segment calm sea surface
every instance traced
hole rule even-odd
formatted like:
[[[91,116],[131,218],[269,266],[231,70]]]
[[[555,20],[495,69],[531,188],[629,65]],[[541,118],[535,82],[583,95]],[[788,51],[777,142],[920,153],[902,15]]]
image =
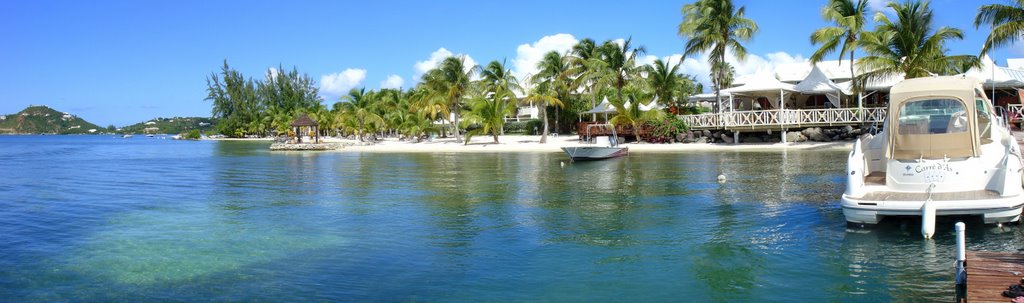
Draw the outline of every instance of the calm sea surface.
[[[452,154],[270,153],[265,142],[186,142],[140,137],[124,139],[107,136],[0,136],[0,301],[314,301],[548,301],[571,302],[616,301],[952,301],[954,241],[951,222],[940,222],[935,241],[922,241],[917,223],[891,222],[870,230],[848,229],[838,204],[844,181],[845,151],[635,153],[624,159],[559,166],[567,158],[557,153]],[[970,223],[969,249],[1013,252],[1024,246],[1021,226],[999,227]],[[730,179],[722,185],[715,180],[720,173]]]

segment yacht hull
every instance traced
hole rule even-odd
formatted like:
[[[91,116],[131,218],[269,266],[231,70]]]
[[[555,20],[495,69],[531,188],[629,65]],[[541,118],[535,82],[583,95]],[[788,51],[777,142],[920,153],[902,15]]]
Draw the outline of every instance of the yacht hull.
[[[987,199],[967,200],[933,200],[937,216],[982,216],[986,224],[1008,223],[1019,221],[1024,207],[1024,197],[1018,195],[1006,197],[996,197]],[[844,194],[841,201],[843,213],[848,222],[860,224],[878,224],[884,217],[893,216],[921,216],[925,200],[870,200],[854,198]]]
[[[606,159],[620,157],[628,155],[628,147],[594,147],[584,146],[582,147],[562,147],[562,150],[574,161],[589,161]]]

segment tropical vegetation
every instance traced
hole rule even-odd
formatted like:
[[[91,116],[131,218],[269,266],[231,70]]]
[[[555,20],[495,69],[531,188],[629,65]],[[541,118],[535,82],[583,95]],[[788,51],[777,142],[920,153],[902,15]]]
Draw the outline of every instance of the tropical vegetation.
[[[858,42],[865,29],[868,0],[829,0],[827,4],[822,10],[822,17],[827,21],[834,23],[834,26],[827,26],[813,32],[810,37],[811,44],[822,44],[809,58],[812,64],[822,61],[825,57],[838,49],[839,62],[845,57],[849,57],[851,77],[856,77],[854,66],[854,57],[855,51],[858,47]],[[854,94],[861,91],[855,81],[853,87]]]
[[[865,72],[856,78],[861,85],[867,82],[878,81],[899,76],[914,78],[932,75],[948,75],[964,72],[966,68],[977,64],[977,57],[970,55],[946,55],[946,43],[951,40],[963,40],[963,32],[958,29],[946,26],[935,28],[933,21],[933,13],[928,2],[914,1],[907,1],[902,3],[890,2],[887,7],[893,11],[894,18],[882,12],[875,12],[874,21],[878,23],[873,31],[864,33],[858,44],[868,55],[860,59],[856,64]]]
[[[1024,33],[1024,0],[1012,0],[1010,5],[1002,4],[991,4],[981,6],[977,15],[974,21],[974,26],[977,28],[983,24],[991,26],[991,32],[987,37],[980,53],[985,55],[993,48],[1017,42]]]
[[[472,136],[489,135],[496,144],[507,127],[519,132],[533,133],[535,127],[540,128],[541,142],[546,142],[550,132],[568,132],[578,121],[597,117],[579,114],[594,106],[597,100],[607,99],[616,104],[639,105],[637,97],[645,104],[655,101],[663,106],[677,106],[691,94],[699,93],[703,87],[694,76],[680,73],[680,61],[655,60],[651,65],[637,64],[637,57],[645,52],[643,46],[634,46],[632,40],[608,40],[599,44],[585,38],[567,52],[548,52],[538,64],[536,74],[519,79],[504,61],[493,60],[483,67],[468,65],[465,57],[453,56],[443,59],[437,67],[426,72],[415,86],[406,90],[354,88],[327,108],[313,80],[293,68],[290,72],[268,72],[262,81],[244,77],[225,62],[220,72],[208,76],[208,100],[212,101],[218,131],[230,137],[288,135],[291,123],[298,114],[307,114],[320,124],[321,135],[353,136],[361,141],[388,136],[417,141],[436,136],[450,136],[468,144]],[[623,117],[612,119],[612,123],[638,127],[663,115],[641,113],[636,107],[616,106]],[[536,123],[515,123],[507,121],[516,115],[519,106],[537,106],[540,118]]]
[[[731,0],[700,0],[683,6],[682,11],[684,19],[678,27],[678,34],[686,39],[683,57],[708,52],[708,62],[714,72],[711,76],[715,85],[716,98],[721,100],[721,90],[726,88],[726,72],[730,70],[726,60],[726,53],[731,52],[738,60],[745,60],[747,52],[742,43],[751,39],[758,30],[757,24],[752,20],[745,17],[745,7],[741,6],[736,9]]]
[[[667,132],[684,130],[686,126],[664,114],[702,113],[702,109],[683,105],[682,100],[705,89],[695,76],[681,73],[683,58],[706,54],[710,83],[720,98],[722,89],[732,86],[735,73],[733,58],[743,61],[747,54],[745,44],[759,32],[757,23],[746,17],[745,7],[734,5],[731,0],[698,0],[682,6],[683,19],[676,32],[684,38],[683,57],[658,58],[646,62],[645,48],[628,39],[596,41],[590,38],[581,39],[570,49],[545,53],[532,74],[516,76],[504,61],[494,60],[481,67],[460,56],[448,56],[422,75],[412,87],[404,89],[378,89],[355,88],[326,106],[314,80],[293,67],[289,72],[280,67],[267,72],[261,80],[247,78],[224,62],[220,70],[207,78],[207,100],[211,101],[217,131],[230,137],[286,135],[296,115],[306,114],[320,123],[321,136],[350,136],[362,141],[391,136],[414,142],[440,136],[468,144],[473,136],[488,135],[496,144],[504,132],[538,132],[545,143],[550,132],[563,133],[573,131],[578,122],[600,120],[597,114],[583,114],[606,99],[616,110],[609,122],[620,126],[640,129],[649,126]],[[900,76],[908,78],[959,73],[978,63],[977,56],[947,54],[947,44],[963,38],[963,32],[956,28],[936,26],[928,2],[914,0],[888,3],[889,14],[876,11],[872,19],[867,18],[868,0],[826,0],[820,15],[830,24],[811,33],[809,40],[818,47],[810,59],[818,63],[833,54],[838,54],[839,61],[849,60],[855,91],[859,91],[864,83]],[[1024,0],[1016,0],[1010,5],[983,5],[974,20],[975,26],[987,25],[993,28],[982,51],[1015,42],[1024,31]],[[531,122],[511,122],[520,106],[536,107],[539,117]],[[653,103],[667,110],[639,110]],[[658,133],[659,141],[670,136]]]

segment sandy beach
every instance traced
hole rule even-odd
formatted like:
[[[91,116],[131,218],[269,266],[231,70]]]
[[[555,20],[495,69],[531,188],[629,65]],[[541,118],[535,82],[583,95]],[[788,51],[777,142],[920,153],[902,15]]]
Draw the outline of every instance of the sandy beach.
[[[551,152],[561,152],[561,147],[576,146],[581,145],[576,136],[569,136],[549,137],[547,143],[543,144],[539,143],[541,136],[511,135],[499,136],[499,143],[495,144],[490,136],[478,136],[473,138],[469,144],[456,143],[453,138],[438,138],[433,140],[416,143],[401,141],[395,138],[387,138],[371,144],[358,142],[354,140],[331,138],[323,138],[326,143],[339,143],[345,146],[336,152],[391,152],[396,153],[431,152],[534,152],[542,153]],[[780,150],[822,150],[826,149],[849,150],[853,144],[851,140],[841,142],[827,142],[775,143],[706,144],[696,143],[685,144],[681,143],[670,144],[628,143],[621,145],[629,147],[630,152],[674,152],[697,151],[757,151]]]

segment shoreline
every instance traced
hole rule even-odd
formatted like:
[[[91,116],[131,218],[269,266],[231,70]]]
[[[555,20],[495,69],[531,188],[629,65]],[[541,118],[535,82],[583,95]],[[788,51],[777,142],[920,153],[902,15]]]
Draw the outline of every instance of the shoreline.
[[[546,144],[539,143],[540,136],[505,135],[499,137],[499,143],[495,144],[490,136],[476,136],[468,145],[457,143],[452,138],[436,139],[432,141],[424,141],[416,143],[403,141],[393,138],[387,138],[371,144],[361,143],[355,140],[332,138],[324,138],[324,143],[338,143],[344,146],[331,152],[399,153],[501,153],[514,152],[537,153],[560,153],[562,147],[586,146],[579,143],[576,136],[554,137],[549,136]],[[662,144],[640,143],[626,143],[619,146],[628,147],[630,152],[653,153],[665,152],[716,151],[770,151],[793,150],[839,150],[848,151],[852,146],[854,141],[839,141],[835,142],[766,143],[741,143],[737,144],[717,143],[676,143]]]

